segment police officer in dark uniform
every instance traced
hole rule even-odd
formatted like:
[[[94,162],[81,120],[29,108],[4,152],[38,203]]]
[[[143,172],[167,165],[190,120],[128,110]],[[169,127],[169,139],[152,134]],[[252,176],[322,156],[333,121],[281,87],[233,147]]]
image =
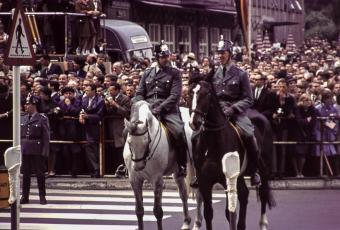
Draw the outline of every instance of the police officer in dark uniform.
[[[259,152],[256,140],[254,134],[254,127],[247,115],[246,112],[253,104],[253,99],[252,92],[248,76],[248,74],[231,63],[233,45],[231,41],[226,40],[225,41],[221,35],[221,39],[218,44],[217,51],[220,61],[220,65],[216,70],[214,75],[212,78],[213,86],[219,101],[220,106],[226,118],[232,121],[240,128],[243,141],[244,141],[250,162],[251,180],[251,185],[259,185],[261,181],[257,169]]]
[[[145,100],[150,104],[153,114],[163,122],[173,136],[176,149],[176,154],[179,167],[179,176],[186,176],[186,144],[184,130],[184,124],[180,116],[179,105],[182,89],[182,82],[179,70],[170,66],[169,63],[169,58],[170,52],[167,45],[162,40],[161,44],[155,47],[155,53],[157,61],[157,65],[148,69],[145,71],[135,95],[132,101],[133,103],[140,100]]]
[[[40,102],[40,98],[32,95],[27,98],[25,106],[26,113],[22,114],[21,119],[21,133],[22,167],[23,178],[22,195],[20,202],[21,204],[25,204],[29,203],[29,194],[31,178],[30,178],[32,173],[35,173],[37,177],[38,188],[39,192],[40,204],[44,205],[47,204],[46,197],[45,180],[44,171],[45,165],[45,160],[49,153],[49,143],[50,139],[49,126],[49,120],[45,115],[38,113],[38,107]]]

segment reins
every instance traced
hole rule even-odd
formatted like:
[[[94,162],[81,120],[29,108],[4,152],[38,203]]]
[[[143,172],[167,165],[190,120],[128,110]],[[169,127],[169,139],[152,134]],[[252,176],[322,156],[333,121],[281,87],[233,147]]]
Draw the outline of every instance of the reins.
[[[129,143],[129,147],[131,154],[131,160],[134,162],[146,161],[150,160],[153,156],[160,142],[161,138],[161,123],[159,120],[159,123],[157,131],[154,140],[151,140],[150,135],[149,131],[148,133],[148,128],[146,128],[146,130],[144,132],[136,134],[132,134],[130,133],[131,136],[142,136],[146,134],[147,132],[148,136],[149,144],[148,143],[148,148],[146,148],[144,152],[143,157],[139,158],[133,158],[133,152],[131,149],[131,147]],[[151,150],[156,140],[157,134],[158,136],[158,138],[157,143],[150,155],[150,148]]]

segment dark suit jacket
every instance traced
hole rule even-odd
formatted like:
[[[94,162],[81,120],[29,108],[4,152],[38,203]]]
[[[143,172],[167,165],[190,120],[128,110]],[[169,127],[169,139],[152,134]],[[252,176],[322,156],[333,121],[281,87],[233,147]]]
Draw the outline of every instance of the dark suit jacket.
[[[88,117],[85,122],[85,129],[86,137],[87,141],[92,142],[97,142],[99,139],[100,131],[99,133],[100,129],[99,123],[102,117],[104,110],[104,101],[101,96],[96,95],[89,106],[88,107],[89,99],[86,95],[83,99],[82,104],[82,108],[84,111],[88,116]]]
[[[124,136],[123,137],[124,124],[124,120],[125,118],[129,119],[131,106],[130,98],[124,94],[120,93],[117,97],[116,101],[119,106],[118,108],[110,106],[107,103],[106,108],[106,115],[110,117],[105,120],[105,128],[107,132],[109,139],[113,138],[115,148],[123,147],[125,143]]]
[[[255,97],[255,88],[253,88],[254,103],[252,107],[254,109],[263,114],[268,120],[272,120],[272,116],[273,114],[277,109],[275,99],[275,94],[271,92],[265,87],[264,87],[261,92],[257,100]]]
[[[59,75],[63,73],[63,72],[60,66],[56,64],[51,64],[51,66],[48,70],[48,68],[43,69],[41,75],[41,77],[46,78],[50,75],[57,74],[55,75]]]

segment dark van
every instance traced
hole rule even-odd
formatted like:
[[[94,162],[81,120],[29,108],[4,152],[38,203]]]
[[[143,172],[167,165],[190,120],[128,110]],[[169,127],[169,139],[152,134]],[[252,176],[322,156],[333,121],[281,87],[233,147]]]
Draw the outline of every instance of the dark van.
[[[152,45],[148,35],[144,28],[137,24],[132,22],[120,20],[105,19],[105,23],[102,19],[101,25],[105,29],[107,46],[106,47],[107,52],[113,62],[114,61],[121,60],[125,62],[130,61],[132,57],[142,58],[146,57],[151,59],[153,55],[152,50]]]

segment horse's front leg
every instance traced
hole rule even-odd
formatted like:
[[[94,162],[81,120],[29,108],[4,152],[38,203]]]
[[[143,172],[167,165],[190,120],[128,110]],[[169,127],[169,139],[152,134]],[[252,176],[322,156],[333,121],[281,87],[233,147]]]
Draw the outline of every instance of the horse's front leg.
[[[164,182],[162,177],[160,177],[154,184],[154,207],[153,211],[155,218],[156,216],[157,224],[157,228],[158,230],[162,230],[162,221],[163,215],[162,202],[162,198],[163,186]]]
[[[248,203],[249,193],[249,189],[248,189],[244,179],[241,175],[241,177],[239,177],[237,182],[238,198],[240,206],[239,211],[239,217],[238,226],[238,230],[245,230],[246,228],[246,216]]]
[[[143,184],[143,180],[139,181],[135,180],[134,182],[130,181],[134,194],[136,202],[135,205],[135,211],[138,221],[138,230],[142,230],[144,229],[143,222],[144,211],[143,202],[143,194],[142,188]]]
[[[201,180],[199,184],[199,189],[203,199],[204,207],[204,216],[206,224],[206,230],[212,230],[213,209],[212,204],[212,189],[213,185],[208,181]]]
[[[201,228],[202,224],[202,218],[203,220],[202,213],[202,207],[203,203],[202,196],[198,189],[197,188],[195,192],[196,198],[196,206],[197,204],[195,215],[195,222],[193,227],[192,230],[199,230]]]
[[[179,190],[179,194],[182,202],[183,207],[184,221],[183,226],[182,224],[181,230],[187,230],[190,228],[191,218],[189,214],[188,205],[188,194],[185,182],[184,177],[178,177],[177,173],[175,173],[174,176],[174,178]]]

